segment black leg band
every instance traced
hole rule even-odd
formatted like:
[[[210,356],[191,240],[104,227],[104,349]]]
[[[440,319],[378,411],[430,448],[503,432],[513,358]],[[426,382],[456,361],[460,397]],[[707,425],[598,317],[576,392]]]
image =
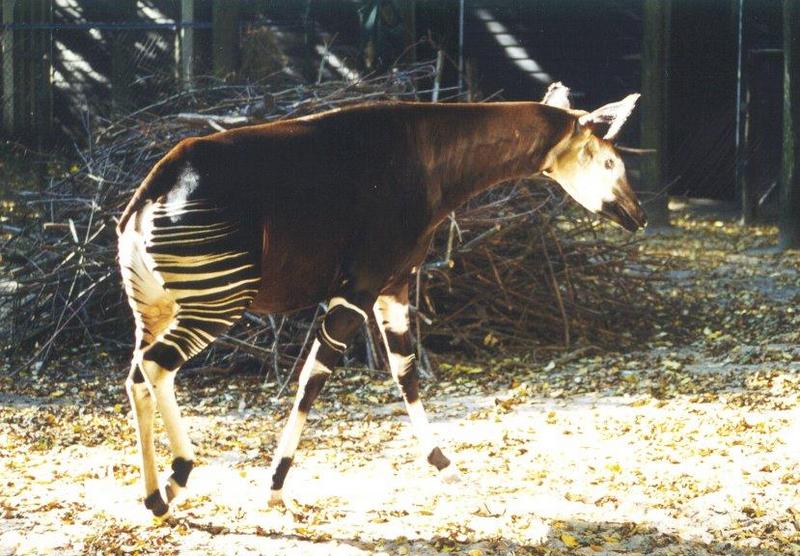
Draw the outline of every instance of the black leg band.
[[[173,461],[171,465],[173,472],[171,476],[179,487],[185,488],[187,483],[189,474],[192,470],[194,465],[193,461],[181,457],[177,457]]]
[[[154,344],[144,352],[143,359],[149,361],[153,361],[161,367],[165,369],[172,370],[177,369],[184,362],[184,358],[180,354],[174,346],[159,342]]]
[[[415,403],[419,398],[419,378],[417,369],[412,360],[411,367],[401,370],[398,376],[398,382],[405,400],[409,403]]]
[[[134,384],[140,384],[144,382],[145,382],[144,376],[143,375],[137,364],[137,366],[132,373],[132,380]]]
[[[285,478],[292,463],[293,458],[289,457],[282,457],[275,471],[272,476],[272,483],[271,490],[282,490]]]
[[[397,370],[397,380],[405,400],[409,403],[413,403],[419,399],[419,378],[413,348],[408,333],[398,333],[387,329],[386,333],[387,347],[392,354],[403,357],[403,367]]]
[[[312,375],[306,383],[303,394],[298,406],[299,411],[308,414],[313,403],[318,396],[324,385],[328,377],[328,373],[323,371]]]
[[[389,351],[392,353],[403,355],[409,354],[413,354],[414,352],[413,346],[408,332],[400,333],[387,329],[386,332],[386,338]]]
[[[317,338],[321,344],[317,356],[317,360],[329,369],[333,369],[357,332],[364,322],[364,317],[362,313],[355,309],[345,305],[336,305],[327,312],[317,332]]]

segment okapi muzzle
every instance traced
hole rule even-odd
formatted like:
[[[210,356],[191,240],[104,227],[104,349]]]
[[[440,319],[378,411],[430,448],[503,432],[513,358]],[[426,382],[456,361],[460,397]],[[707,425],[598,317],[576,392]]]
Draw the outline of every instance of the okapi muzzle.
[[[614,199],[611,201],[604,201],[599,212],[599,214],[619,225],[630,232],[634,232],[646,226],[647,222],[645,213],[637,197],[627,182],[622,182],[614,192]]]

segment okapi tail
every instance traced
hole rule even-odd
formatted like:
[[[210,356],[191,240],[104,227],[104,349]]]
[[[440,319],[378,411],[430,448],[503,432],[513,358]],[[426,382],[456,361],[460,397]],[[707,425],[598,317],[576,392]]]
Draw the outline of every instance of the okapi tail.
[[[177,145],[159,161],[141,183],[122,212],[116,228],[118,236],[122,234],[129,219],[148,201],[154,200],[167,193],[177,180],[181,169],[186,158],[185,153],[190,141],[184,140]]]

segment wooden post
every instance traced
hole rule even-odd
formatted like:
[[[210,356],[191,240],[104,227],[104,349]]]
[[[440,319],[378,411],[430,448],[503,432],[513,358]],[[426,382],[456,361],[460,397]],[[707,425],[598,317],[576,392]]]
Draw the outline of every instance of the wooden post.
[[[783,87],[783,142],[780,227],[780,249],[800,249],[800,0],[784,0],[783,9],[784,78]]]
[[[643,18],[642,79],[641,120],[642,124],[641,135],[642,147],[657,151],[642,161],[642,187],[649,195],[650,199],[644,203],[648,218],[649,226],[656,228],[669,226],[668,192],[664,189],[667,185],[667,126],[669,43],[670,38],[671,0],[645,0]]]
[[[212,58],[213,72],[217,77],[224,78],[236,71],[239,45],[239,16],[240,4],[239,0],[214,0],[212,15]]]
[[[135,69],[133,65],[135,42],[135,36],[133,31],[124,29],[114,31],[112,38],[111,60],[112,66],[111,84],[112,106],[112,112],[118,116],[126,114],[132,109],[134,102],[131,86],[135,78]],[[132,22],[136,19],[136,0],[117,0],[114,5],[115,9],[113,16],[114,21],[121,23]]]
[[[184,88],[190,88],[192,84],[194,76],[194,29],[193,25],[195,21],[195,0],[181,0],[181,5],[180,50],[181,80]]]
[[[15,56],[14,37],[15,31],[8,29],[3,30],[2,48],[3,62],[2,61],[3,81],[3,128],[6,134],[12,135],[15,131],[15,83],[14,64]],[[2,21],[4,25],[10,25],[15,22],[14,13],[16,0],[3,0],[2,9]]]
[[[773,207],[778,207],[777,198],[780,192],[780,183],[782,147],[783,69],[783,49],[751,49],[748,54],[745,72],[746,80],[745,85],[746,109],[743,138],[744,142],[743,153],[746,160],[743,170],[742,182],[744,211],[743,218],[745,223],[765,220],[774,214]]]
[[[42,24],[42,28],[34,28],[21,31],[4,30],[3,71],[4,90],[3,127],[7,133],[25,137],[40,144],[48,139],[52,132],[53,115],[51,42],[51,32],[46,25],[52,22],[52,0],[27,0],[23,2],[3,1],[3,19],[5,23]]]

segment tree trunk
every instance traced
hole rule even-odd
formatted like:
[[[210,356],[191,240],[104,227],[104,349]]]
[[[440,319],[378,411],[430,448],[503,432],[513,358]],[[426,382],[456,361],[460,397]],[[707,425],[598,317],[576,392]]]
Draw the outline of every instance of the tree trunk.
[[[781,194],[780,245],[782,249],[800,249],[800,0],[784,0],[783,9],[784,53],[783,112],[783,145]]]
[[[239,18],[240,4],[239,0],[214,0],[212,16],[213,73],[218,77],[225,78],[237,70],[239,43]]]
[[[754,184],[747,179],[747,166],[750,162],[748,147],[748,142],[750,110],[749,111],[750,91],[746,85],[748,81],[749,58],[745,58],[749,42],[746,37],[744,25],[744,0],[732,0],[733,8],[733,20],[732,25],[737,41],[736,117],[735,140],[735,177],[736,197],[740,203],[741,209],[741,224],[750,225],[754,223],[756,219],[757,198]]]
[[[182,83],[185,88],[190,88],[194,78],[194,29],[193,25],[195,21],[195,0],[181,0],[181,7],[180,18],[181,22],[180,33],[180,53],[181,79]]]
[[[642,161],[642,188],[646,194],[643,204],[647,212],[649,225],[654,228],[669,227],[668,192],[664,189],[667,185],[667,99],[671,0],[645,0],[644,7],[642,66],[642,83],[641,118],[642,126],[641,141],[644,148],[655,149],[655,153],[648,156]]]
[[[135,58],[135,32],[127,29],[114,30],[111,53],[112,61],[111,90],[112,100],[112,111],[115,116],[119,116],[129,113],[135,104],[131,87],[135,79],[135,68],[133,62]],[[113,17],[116,22],[123,23],[133,23],[137,15],[137,0],[116,0]]]
[[[14,36],[16,32],[10,29],[3,29],[2,50],[3,59],[2,63],[3,71],[3,128],[6,134],[11,135],[15,134],[15,83],[14,62],[15,58],[14,45]],[[15,19],[14,15],[16,0],[3,0],[3,6],[2,21],[4,25],[10,25],[14,23]]]

